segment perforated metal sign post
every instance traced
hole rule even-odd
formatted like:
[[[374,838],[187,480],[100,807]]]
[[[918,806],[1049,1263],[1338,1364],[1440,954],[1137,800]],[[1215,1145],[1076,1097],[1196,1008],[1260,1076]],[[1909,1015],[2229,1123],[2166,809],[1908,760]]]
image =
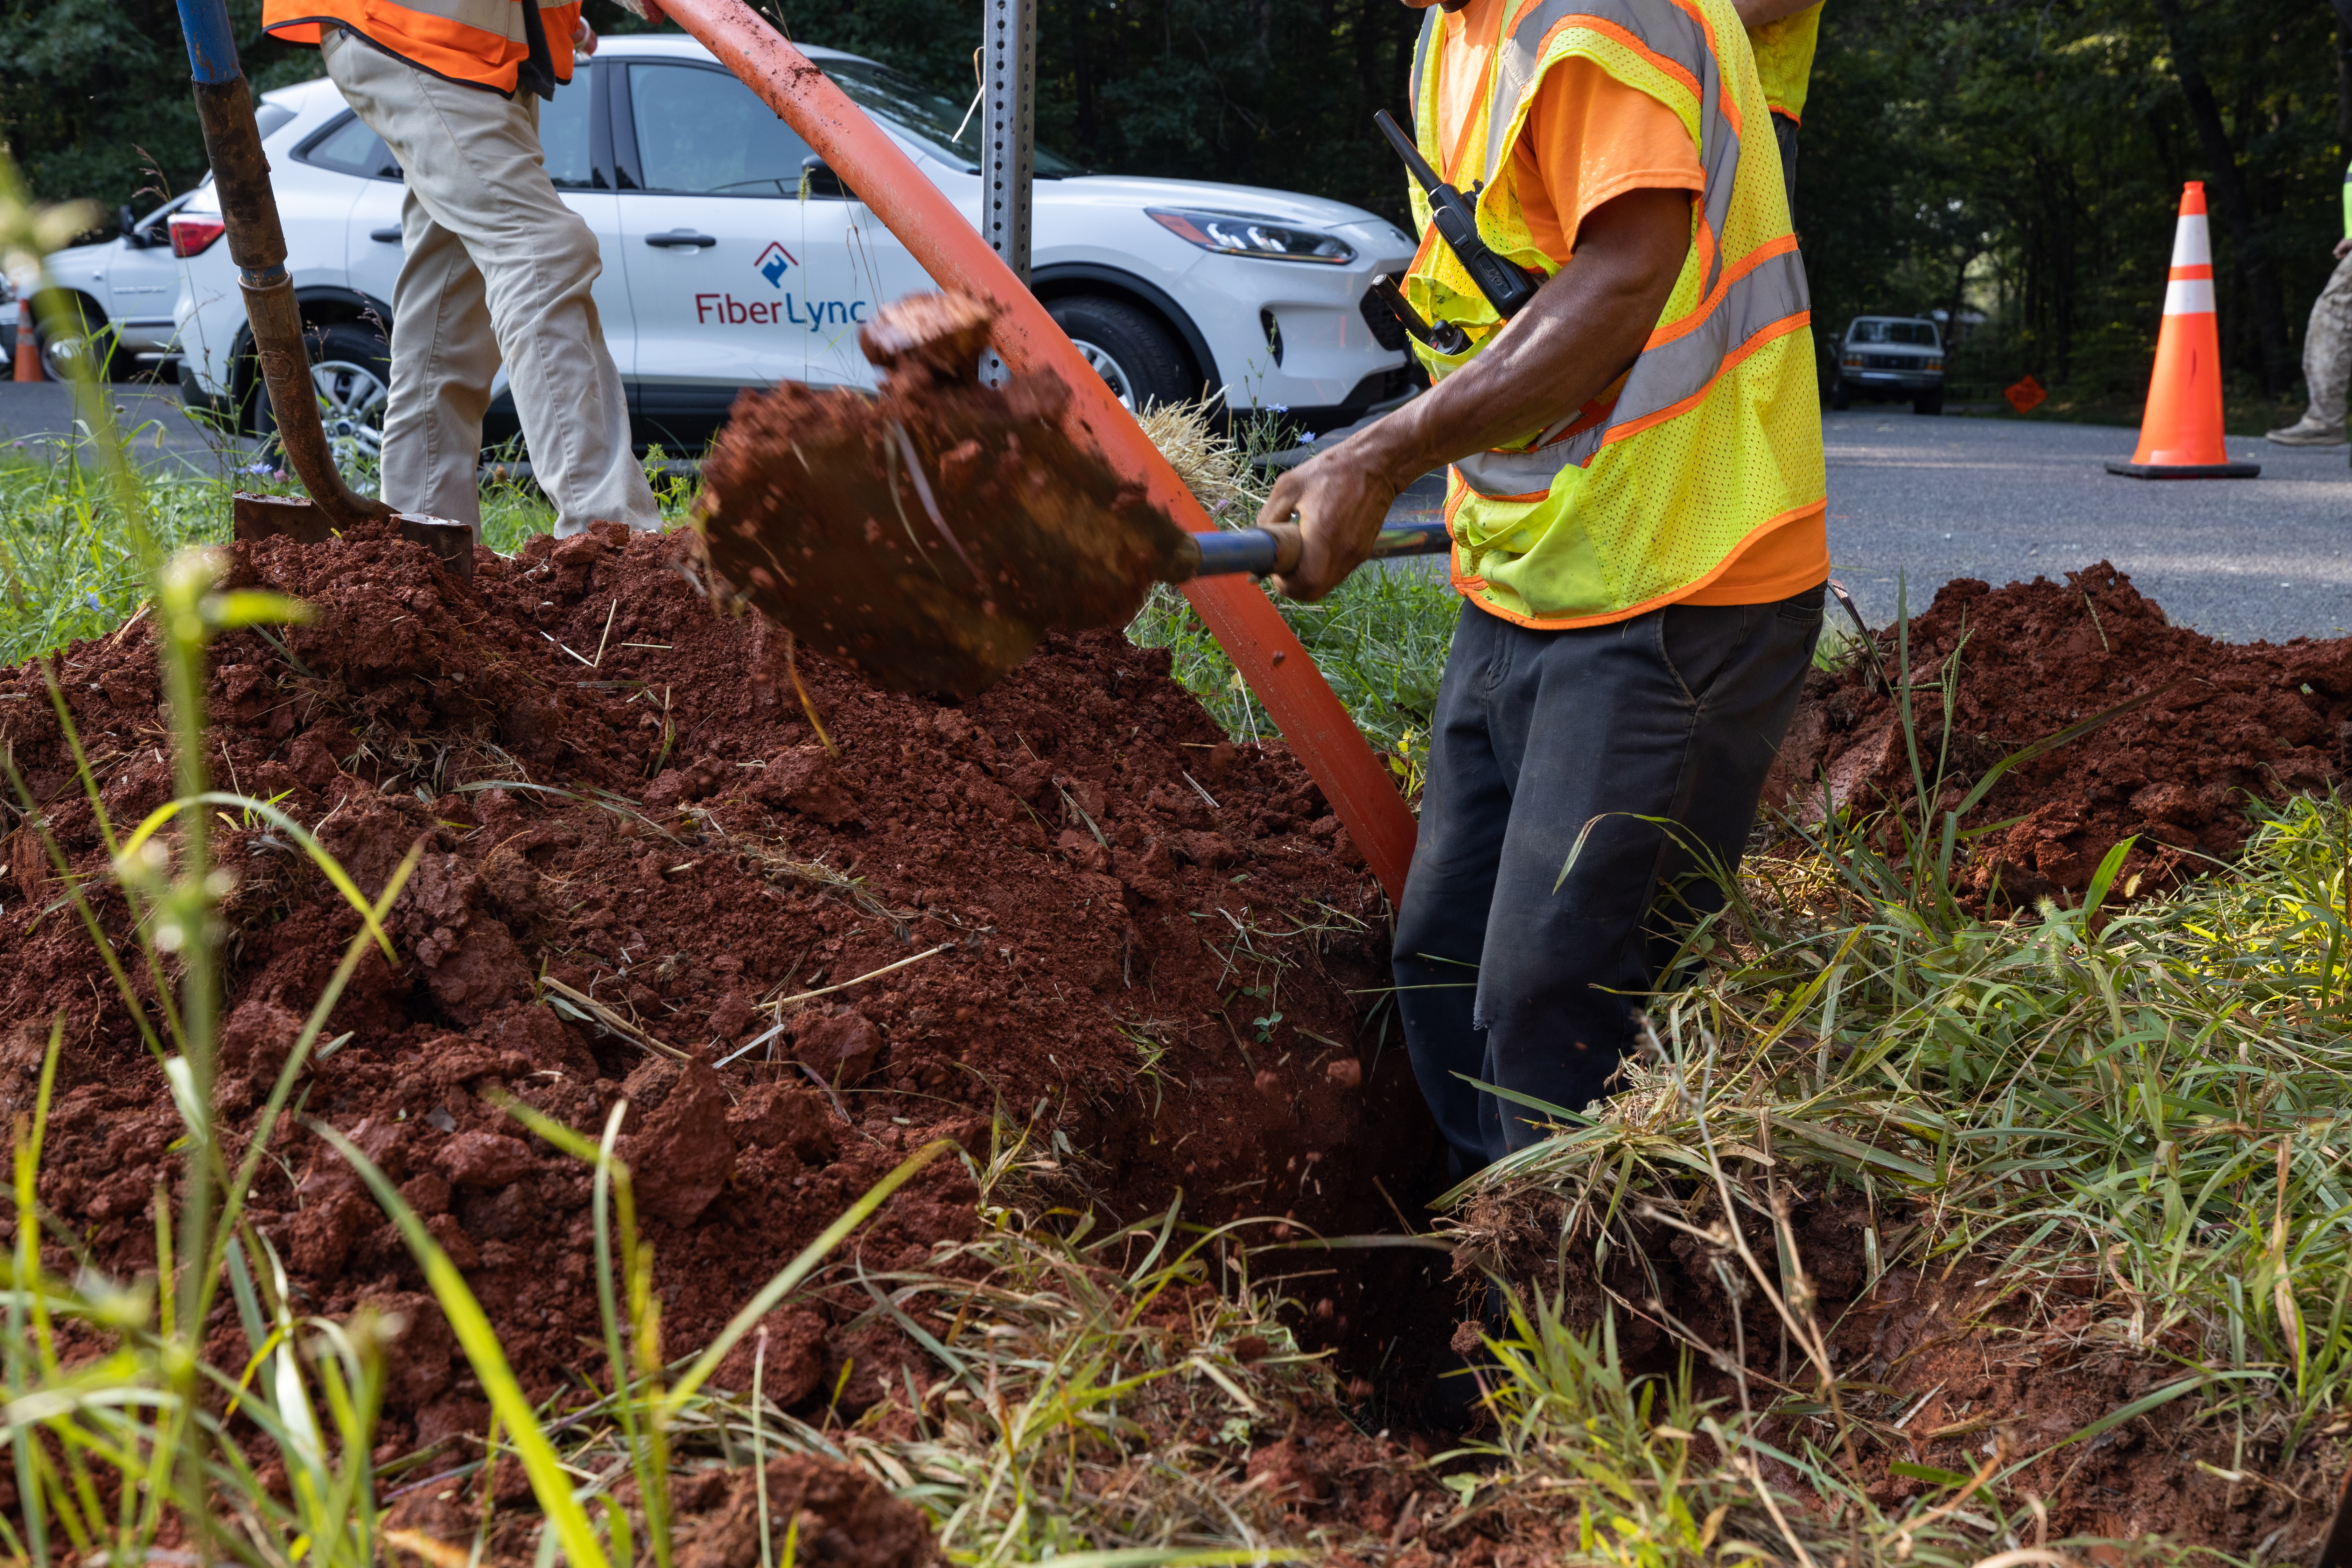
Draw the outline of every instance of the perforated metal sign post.
[[[1034,141],[1036,0],[984,0],[981,174],[982,191],[982,234],[1024,286],[1030,281]]]
[[[981,234],[1024,287],[1031,273],[1034,135],[1036,0],[984,0],[981,106]],[[982,377],[989,384],[1001,385],[1009,374],[1002,358],[992,349],[982,356]]]
[[[1050,372],[1072,389],[1066,418],[1071,434],[1142,485],[1149,499],[1190,531],[1208,531],[1215,526],[1163,458],[1008,265],[908,155],[806,58],[740,0],[664,0],[664,7],[857,189],[864,201],[939,284],[988,300],[1000,310],[992,343],[1013,373]],[[1314,778],[1392,900],[1401,893],[1417,826],[1385,768],[1268,598],[1248,580],[1219,576],[1187,583],[1186,595]]]

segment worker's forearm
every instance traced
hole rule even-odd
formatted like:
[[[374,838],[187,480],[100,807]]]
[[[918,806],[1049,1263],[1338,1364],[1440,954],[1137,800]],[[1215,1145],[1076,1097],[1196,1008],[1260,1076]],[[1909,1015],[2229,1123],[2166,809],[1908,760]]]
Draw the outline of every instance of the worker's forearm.
[[[1591,215],[1573,258],[1476,357],[1414,400],[1351,439],[1358,461],[1402,487],[1428,471],[1473,453],[1501,446],[1554,423],[1601,394],[1638,355],[1673,287],[1688,244],[1688,192],[1643,189],[1617,198]]]
[[[1734,0],[1734,6],[1744,27],[1752,28],[1788,17],[1804,10],[1815,4],[1817,0]]]

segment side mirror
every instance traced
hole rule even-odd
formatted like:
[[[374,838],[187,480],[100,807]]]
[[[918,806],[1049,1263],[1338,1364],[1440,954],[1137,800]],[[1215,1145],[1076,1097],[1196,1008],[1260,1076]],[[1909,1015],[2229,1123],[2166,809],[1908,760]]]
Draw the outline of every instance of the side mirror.
[[[133,248],[150,247],[154,241],[140,231],[132,208],[126,203],[119,207],[117,216],[121,235],[127,247]]]
[[[812,153],[802,161],[802,173],[808,194],[812,198],[827,199],[856,199],[856,195],[819,155]]]

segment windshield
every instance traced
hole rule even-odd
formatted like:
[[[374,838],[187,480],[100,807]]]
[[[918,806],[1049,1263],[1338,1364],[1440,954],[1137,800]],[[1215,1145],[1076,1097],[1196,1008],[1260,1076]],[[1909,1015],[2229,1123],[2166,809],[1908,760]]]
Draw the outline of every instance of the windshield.
[[[942,161],[961,164],[965,173],[977,173],[982,142],[979,113],[967,114],[969,100],[960,102],[940,95],[893,69],[869,61],[836,58],[822,62],[825,71],[860,108],[886,118],[927,143]],[[1084,174],[1084,168],[1041,145],[1034,148],[1034,169],[1036,177],[1054,178]]]
[[[1926,321],[1866,320],[1854,321],[1850,330],[1849,342],[1860,343],[1891,343],[1937,347],[1938,342],[1936,327]]]

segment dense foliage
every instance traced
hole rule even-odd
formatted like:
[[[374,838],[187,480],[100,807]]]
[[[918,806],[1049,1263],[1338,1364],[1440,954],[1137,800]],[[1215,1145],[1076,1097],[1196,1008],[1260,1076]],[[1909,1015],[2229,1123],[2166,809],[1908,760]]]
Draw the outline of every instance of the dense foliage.
[[[2028,371],[2087,396],[2137,395],[2144,386],[2183,182],[2207,182],[2225,360],[2242,381],[2279,393],[2293,385],[2307,308],[2334,265],[2329,248],[2343,231],[2338,195],[2352,124],[2352,79],[2340,58],[2341,14],[2315,0],[1915,0],[1879,5],[1831,0],[1805,131],[1798,205],[1822,319],[1840,319],[1855,310],[1980,307],[1994,319],[1957,368],[1964,378],[2008,378]]]
[[[2283,393],[2295,382],[2304,314],[2332,264],[2352,88],[2339,48],[2352,34],[2320,0],[1831,0],[1801,159],[1801,218],[1823,321],[1864,310],[1981,310],[1990,319],[1955,364],[1962,381],[2003,382],[2027,371],[2085,396],[2137,396],[2147,371],[2181,183],[2209,182],[2226,358],[2242,382]],[[1098,170],[1190,175],[1311,190],[1403,216],[1403,181],[1369,126],[1374,108],[1400,109],[1418,15],[1394,0],[1042,0],[1040,139]],[[146,187],[184,185],[203,166],[173,7],[163,0],[0,0],[0,127],[44,195],[90,195],[110,209]],[[972,0],[769,0],[764,8],[800,39],[856,48],[915,71],[957,97],[970,90],[978,20]],[[231,0],[254,75],[266,85],[315,72],[316,55],[258,37],[258,0]],[[606,0],[591,14],[614,30],[635,26]]]

